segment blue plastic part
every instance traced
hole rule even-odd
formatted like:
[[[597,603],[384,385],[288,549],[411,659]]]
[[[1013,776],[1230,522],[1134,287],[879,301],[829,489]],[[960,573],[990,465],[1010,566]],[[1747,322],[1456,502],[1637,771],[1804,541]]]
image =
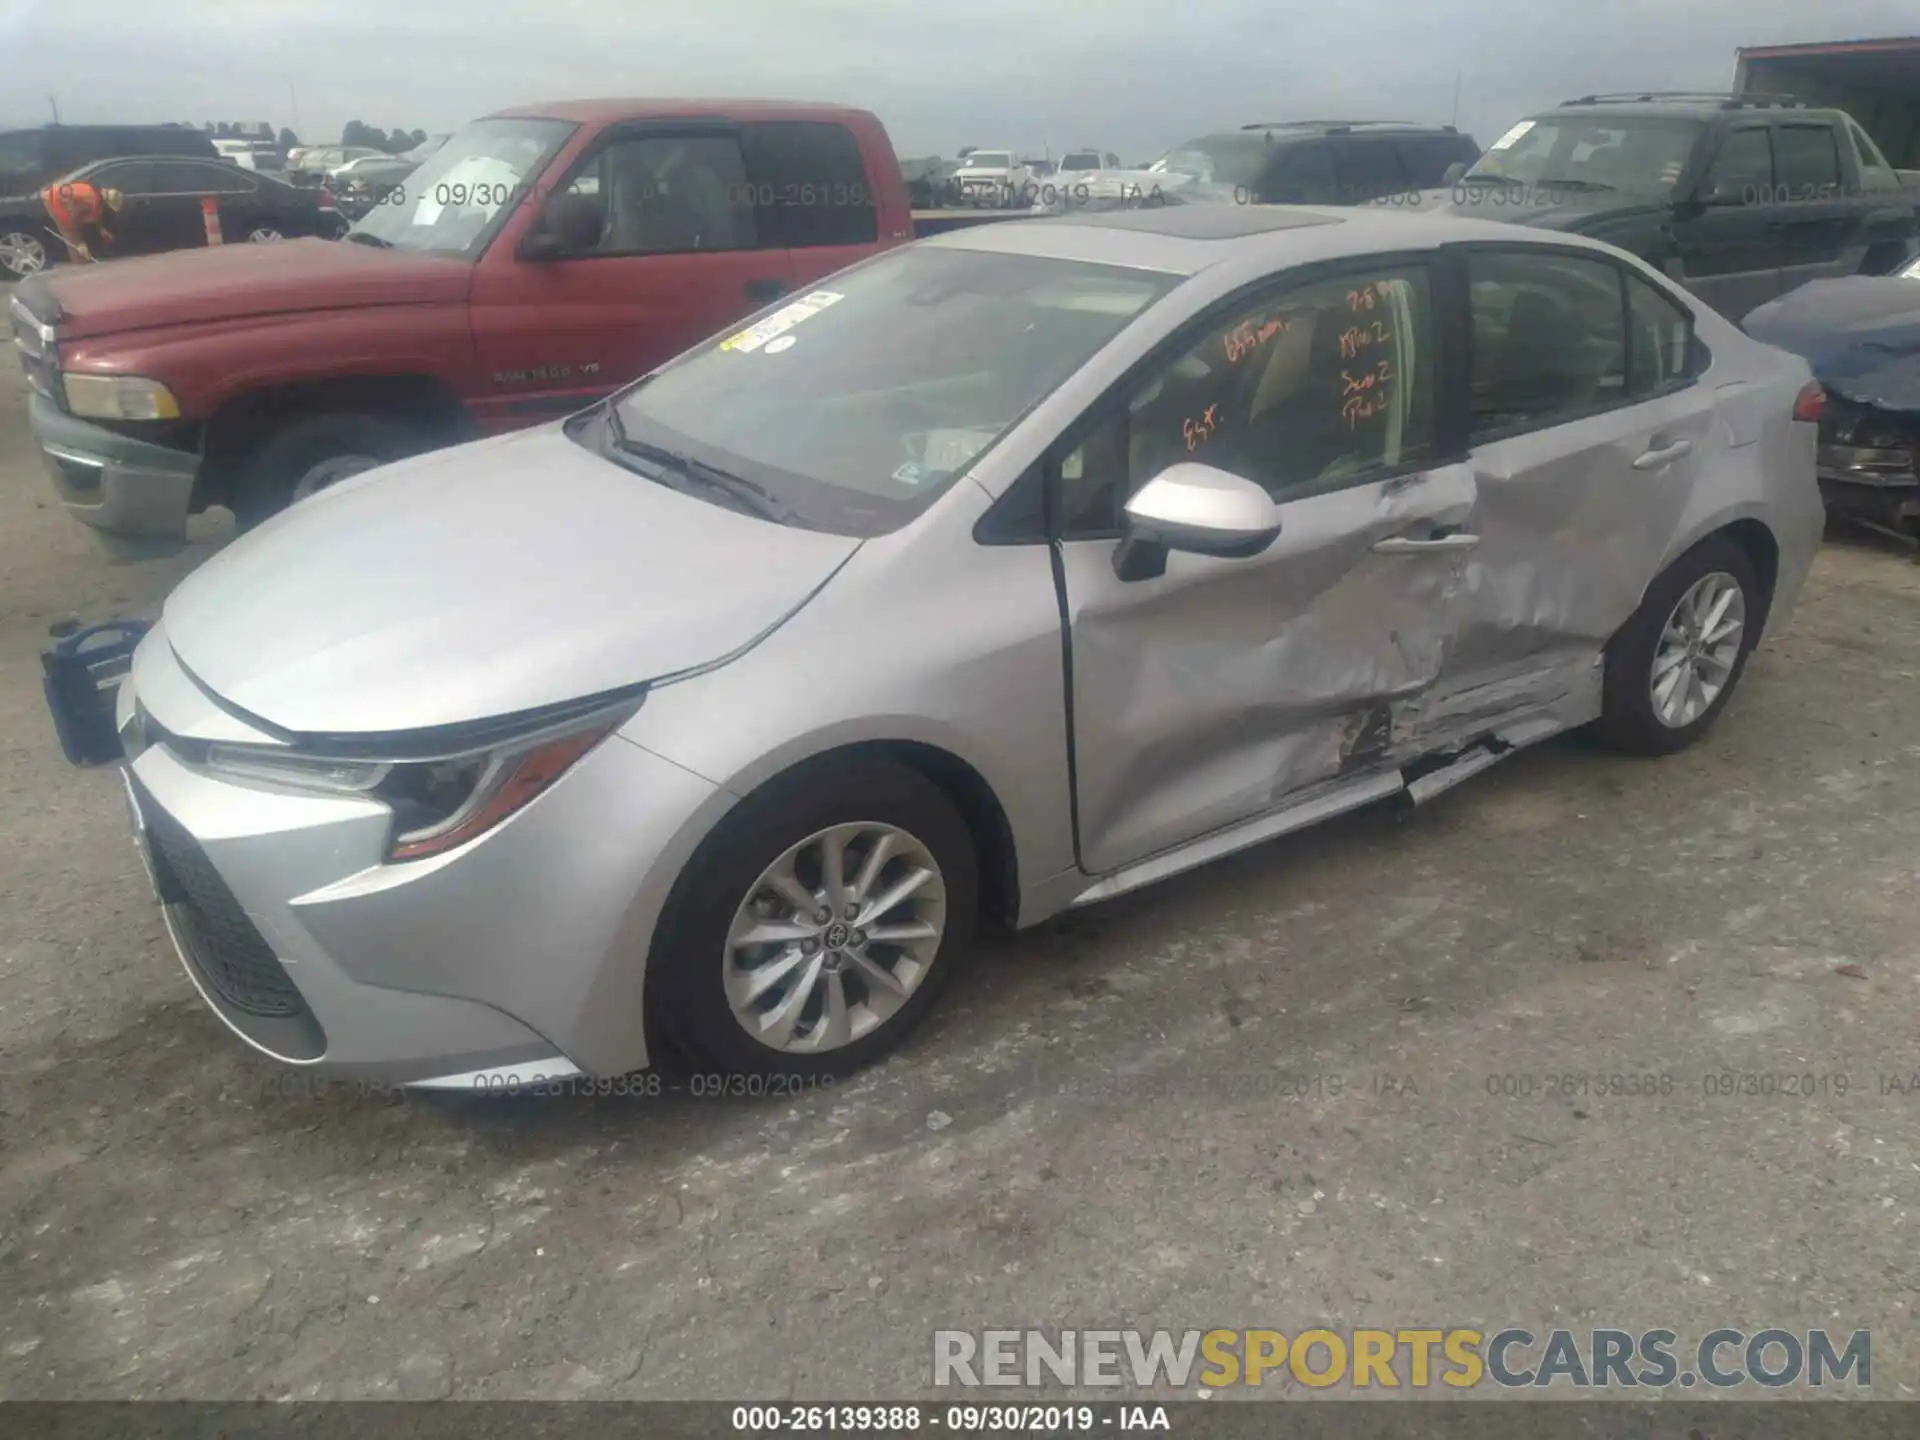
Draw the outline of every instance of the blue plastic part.
[[[43,691],[65,759],[76,765],[108,764],[123,758],[123,750],[115,724],[116,692],[130,665],[132,653],[153,623],[145,620],[116,619],[89,626],[64,637],[42,653]]]

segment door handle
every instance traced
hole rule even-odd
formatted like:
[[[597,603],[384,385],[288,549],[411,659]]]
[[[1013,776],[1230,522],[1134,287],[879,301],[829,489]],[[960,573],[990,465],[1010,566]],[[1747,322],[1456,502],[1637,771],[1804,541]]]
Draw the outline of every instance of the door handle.
[[[1633,468],[1643,471],[1655,469],[1692,453],[1693,445],[1690,440],[1682,439],[1662,447],[1651,448],[1631,461]]]
[[[786,294],[789,288],[784,281],[772,278],[762,278],[745,281],[744,294],[751,301],[765,303]]]
[[[1477,546],[1480,538],[1475,534],[1456,532],[1425,539],[1418,539],[1402,536],[1387,537],[1374,543],[1373,552],[1383,554],[1401,554],[1464,550]]]

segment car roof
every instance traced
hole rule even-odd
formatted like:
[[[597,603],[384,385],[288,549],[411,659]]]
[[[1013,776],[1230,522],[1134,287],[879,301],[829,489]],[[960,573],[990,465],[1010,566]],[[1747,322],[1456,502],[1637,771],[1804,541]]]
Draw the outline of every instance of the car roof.
[[[1239,206],[1224,203],[1140,208],[1063,216],[1041,216],[966,228],[929,237],[918,244],[1107,264],[1191,276],[1216,264],[1261,259],[1277,268],[1344,256],[1431,249],[1448,242],[1492,241],[1548,247],[1609,248],[1576,236],[1450,214],[1425,214],[1392,207]]]
[[[626,120],[654,118],[711,118],[754,121],[783,120],[845,120],[851,117],[871,118],[868,112],[840,105],[766,99],[717,98],[593,98],[533,104],[495,111],[483,118],[548,118],[583,124],[608,124]]]

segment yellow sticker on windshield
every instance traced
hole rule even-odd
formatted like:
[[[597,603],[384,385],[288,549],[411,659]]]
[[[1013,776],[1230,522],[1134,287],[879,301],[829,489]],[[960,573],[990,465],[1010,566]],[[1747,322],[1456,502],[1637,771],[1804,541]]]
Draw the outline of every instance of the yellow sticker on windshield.
[[[842,299],[842,294],[818,289],[796,300],[751,326],[724,339],[718,346],[720,350],[748,353],[758,350],[769,341]]]

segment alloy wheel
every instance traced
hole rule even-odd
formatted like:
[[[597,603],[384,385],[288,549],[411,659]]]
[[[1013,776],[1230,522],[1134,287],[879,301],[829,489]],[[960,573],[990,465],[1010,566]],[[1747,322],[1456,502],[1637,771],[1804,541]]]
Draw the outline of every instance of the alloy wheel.
[[[47,261],[46,247],[39,238],[27,231],[11,231],[0,234],[0,267],[15,277],[23,277],[34,274],[45,268]]]
[[[1652,710],[1663,725],[1678,730],[1695,722],[1714,704],[1729,683],[1744,639],[1745,597],[1739,582],[1727,572],[1714,571],[1699,579],[1682,595],[1663,626],[1656,648],[1650,679]]]
[[[906,1005],[931,970],[946,928],[946,887],[939,867],[927,845],[902,829],[875,821],[836,825],[813,834],[787,850],[763,871],[738,909],[729,930],[723,962],[726,995],[736,1021],[761,1044],[786,1053],[810,1054],[842,1049],[886,1023]]]
[[[252,229],[248,236],[248,241],[257,243],[278,241],[284,238],[282,232],[270,226],[263,226]]]

